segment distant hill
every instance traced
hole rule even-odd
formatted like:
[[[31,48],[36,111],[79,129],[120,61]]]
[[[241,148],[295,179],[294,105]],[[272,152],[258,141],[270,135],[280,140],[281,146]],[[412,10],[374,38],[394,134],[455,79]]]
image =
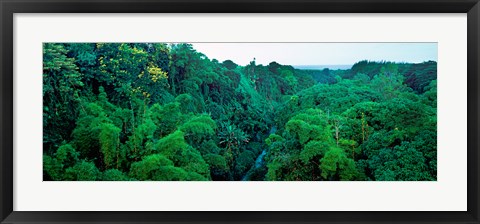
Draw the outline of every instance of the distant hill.
[[[322,70],[326,68],[330,69],[331,70],[336,70],[340,69],[342,70],[351,69],[352,67],[352,65],[293,65],[294,68],[304,70]]]
[[[397,63],[384,61],[382,62],[368,61],[364,60],[354,64],[349,71],[348,71],[341,76],[342,78],[349,79],[353,78],[355,75],[360,73],[366,75],[372,79],[376,75],[381,73],[383,69],[389,70],[397,72],[405,77],[405,83],[415,91],[418,93],[423,93],[425,87],[429,85],[431,81],[437,79],[437,62],[433,61],[428,61],[420,63]]]

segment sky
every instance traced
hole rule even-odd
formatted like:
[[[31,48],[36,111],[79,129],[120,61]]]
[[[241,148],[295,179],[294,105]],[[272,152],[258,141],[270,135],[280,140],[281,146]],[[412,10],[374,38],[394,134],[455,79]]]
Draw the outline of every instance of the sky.
[[[437,43],[192,43],[194,49],[204,54],[210,59],[216,59],[221,62],[228,59],[240,65],[246,65],[255,58],[257,64],[261,64],[266,65],[273,61],[285,65],[352,65],[357,62],[362,60],[418,63],[431,60],[437,61]]]

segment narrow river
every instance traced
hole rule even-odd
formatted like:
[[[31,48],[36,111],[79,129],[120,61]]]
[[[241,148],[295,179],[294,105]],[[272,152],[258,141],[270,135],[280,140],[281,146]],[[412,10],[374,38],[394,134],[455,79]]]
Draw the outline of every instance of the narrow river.
[[[249,181],[250,177],[250,176],[255,169],[260,168],[263,164],[263,159],[267,152],[267,150],[265,147],[260,154],[256,159],[254,164],[253,165],[242,178],[241,181]],[[269,135],[274,134],[276,131],[276,127],[274,126],[270,129],[269,134]]]

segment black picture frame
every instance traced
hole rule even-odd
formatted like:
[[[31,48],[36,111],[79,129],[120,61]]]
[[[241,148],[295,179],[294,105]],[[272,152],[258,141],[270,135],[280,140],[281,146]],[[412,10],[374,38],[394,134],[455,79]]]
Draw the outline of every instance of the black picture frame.
[[[0,110],[0,217],[1,223],[228,223],[391,223],[480,223],[478,202],[479,162],[479,112],[480,78],[479,36],[480,7],[479,0],[332,0],[167,0],[36,0],[0,0],[1,22],[0,89],[1,95]],[[180,13],[190,13],[467,13],[468,31],[467,35],[468,53],[468,113],[467,117],[468,121],[468,200],[467,211],[463,212],[346,212],[149,212],[33,212],[13,211],[13,128],[13,120],[15,116],[13,109],[14,100],[13,89],[13,14],[18,13]]]

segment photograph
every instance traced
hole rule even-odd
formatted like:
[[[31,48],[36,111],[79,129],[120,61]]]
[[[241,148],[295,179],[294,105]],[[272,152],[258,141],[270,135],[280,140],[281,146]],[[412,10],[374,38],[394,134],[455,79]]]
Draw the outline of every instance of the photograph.
[[[182,42],[81,43],[43,42],[43,181],[437,181],[437,72],[438,50],[437,42]]]

